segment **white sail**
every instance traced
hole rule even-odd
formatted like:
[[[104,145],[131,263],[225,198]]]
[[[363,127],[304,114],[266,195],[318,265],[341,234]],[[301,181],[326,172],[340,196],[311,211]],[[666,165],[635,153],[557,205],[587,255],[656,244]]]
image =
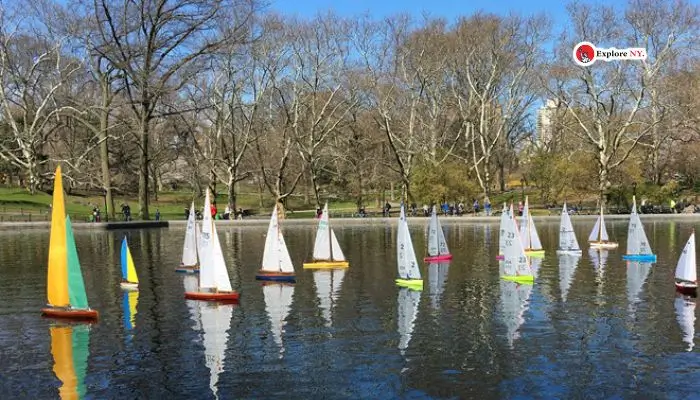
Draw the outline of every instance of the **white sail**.
[[[636,199],[633,199],[633,206],[628,227],[627,254],[631,255],[648,254],[653,254],[648,239],[646,235],[640,218],[636,208]]]
[[[433,206],[428,229],[428,256],[436,256],[439,254],[438,241],[437,231],[438,227],[437,215],[436,210],[436,206]]]
[[[314,271],[314,280],[316,287],[318,299],[323,318],[324,318],[326,327],[332,327],[332,314],[333,308],[337,301],[344,276],[346,270],[338,269],[333,270],[320,270]]]
[[[559,250],[570,251],[576,251],[581,250],[574,231],[570,216],[567,209],[566,204],[564,204],[561,215],[560,225],[559,246]]]
[[[221,246],[215,224],[216,223],[212,222],[213,232],[212,261],[213,261],[215,280],[215,286],[218,291],[231,292],[232,288]]]
[[[215,246],[213,230],[213,223],[210,211],[210,198],[209,189],[207,189],[205,198],[201,237],[200,245],[201,249],[200,258],[200,289],[212,289],[216,288],[216,271],[214,255],[214,248]]]
[[[509,346],[512,347],[514,342],[519,336],[519,330],[525,321],[524,315],[528,307],[528,302],[533,286],[529,284],[520,284],[516,282],[500,280],[501,302],[501,309],[502,321],[506,327],[506,336]]]
[[[695,247],[695,233],[693,232],[687,242],[678,261],[675,273],[675,278],[680,280],[692,282],[697,282],[696,252]]]
[[[205,352],[205,363],[210,371],[210,387],[215,398],[219,399],[217,385],[220,373],[223,372],[225,355],[228,339],[228,331],[233,312],[232,305],[214,305],[203,302],[199,302],[201,316],[203,336],[203,344]]]
[[[278,223],[277,206],[272,213],[267,233],[261,269],[264,271],[279,272],[294,272],[294,268],[288,250]]]
[[[505,203],[504,202],[503,209],[501,215],[499,229],[499,256],[504,254],[506,235],[507,224],[509,223],[509,212]]]
[[[529,200],[526,196],[522,215],[521,218],[520,228],[521,240],[524,248],[527,249],[532,248],[531,243],[531,236],[529,232],[530,225],[529,222]]]
[[[436,217],[437,227],[438,252],[439,255],[445,255],[449,254],[449,251],[444,234],[444,232],[438,219]]]
[[[537,250],[542,250],[542,245],[535,225],[532,216],[528,213],[528,232],[530,236],[529,242],[530,244],[530,249]]]
[[[271,331],[275,342],[279,348],[279,355],[281,359],[284,351],[283,340],[283,334],[286,317],[288,316],[293,298],[294,286],[285,284],[267,284],[263,286],[264,299],[267,312],[271,322]]]
[[[566,302],[568,296],[568,292],[572,284],[577,266],[581,257],[577,255],[565,254],[559,256],[559,271],[560,289],[563,302]]]
[[[683,296],[677,296],[674,302],[674,306],[678,323],[679,323],[683,336],[682,340],[688,345],[686,349],[689,352],[693,350],[694,346],[694,339],[695,309],[696,305],[695,302],[688,298]]]
[[[449,267],[449,262],[431,262],[428,267],[429,281],[429,291],[432,307],[436,310],[440,308],[440,303],[447,279]]]
[[[397,241],[397,250],[398,274],[401,279],[421,279],[421,275],[409,231],[403,204],[401,206],[398,226]]]
[[[197,265],[198,261],[197,256],[197,241],[196,226],[194,202],[192,203],[188,217],[183,247],[183,251],[181,263],[184,266],[192,266]]]
[[[588,238],[589,243],[590,242],[598,242],[600,239],[600,230],[601,224],[602,216],[603,215],[599,216]]]
[[[201,225],[195,222],[195,239],[197,255],[201,254]]]
[[[522,275],[533,275],[529,265],[519,233],[515,224],[515,220],[512,205],[511,207],[509,220],[505,234],[506,238],[505,242],[504,257],[504,273],[507,276]]]
[[[313,260],[324,260],[326,261],[331,260],[331,235],[329,223],[328,205],[326,203],[323,209],[321,217],[319,220],[315,241],[313,253]]]
[[[332,257],[332,261],[346,261],[346,259],[337,239],[332,227],[330,231],[331,235],[331,241]]]
[[[640,300],[639,296],[642,290],[643,286],[650,271],[651,267],[651,263],[629,262],[627,264],[627,289],[628,301],[632,304],[636,303]]]
[[[418,308],[420,301],[420,292],[412,290],[408,288],[403,287],[399,289],[398,300],[398,332],[400,336],[398,347],[402,355],[404,355],[411,339],[415,321],[417,316]]]

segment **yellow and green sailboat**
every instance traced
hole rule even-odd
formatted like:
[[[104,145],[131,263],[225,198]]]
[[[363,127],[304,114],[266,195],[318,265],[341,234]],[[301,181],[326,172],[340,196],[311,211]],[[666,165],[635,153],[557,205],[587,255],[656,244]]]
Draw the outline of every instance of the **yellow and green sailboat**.
[[[89,307],[70,218],[65,213],[65,208],[61,169],[59,165],[56,169],[53,194],[51,228],[49,248],[47,287],[48,306],[41,310],[44,316],[59,318],[65,318],[85,320],[94,320],[98,318],[98,312]]]
[[[127,290],[138,290],[138,283],[139,285],[138,277],[136,273],[134,262],[129,249],[126,236],[125,236],[122,242],[121,251],[121,265],[122,275],[121,288]]]

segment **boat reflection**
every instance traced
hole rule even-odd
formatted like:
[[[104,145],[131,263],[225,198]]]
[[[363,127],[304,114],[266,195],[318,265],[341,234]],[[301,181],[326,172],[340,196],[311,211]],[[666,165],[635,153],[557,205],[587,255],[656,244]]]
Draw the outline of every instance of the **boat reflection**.
[[[332,311],[339,297],[340,291],[345,273],[345,269],[332,269],[330,270],[316,270],[313,272],[314,280],[322,314],[326,327],[332,327]]]
[[[284,348],[283,337],[285,321],[290,311],[294,292],[294,285],[285,283],[264,283],[263,288],[265,307],[271,323],[271,331],[275,342],[279,348],[279,359],[283,358]]]
[[[500,282],[501,304],[501,311],[502,321],[506,327],[506,334],[508,345],[512,348],[515,340],[519,338],[519,329],[525,321],[524,315],[528,307],[528,302],[533,288],[532,284],[501,280]]]
[[[687,344],[686,351],[691,352],[694,347],[694,337],[695,311],[696,303],[691,297],[682,295],[677,295],[674,302],[674,306],[678,323],[679,323],[683,336],[682,341]]]
[[[581,255],[564,254],[558,255],[559,261],[559,275],[561,296],[563,302],[566,302],[569,290],[573,281],[576,269],[581,258]]]
[[[398,332],[400,336],[398,347],[402,356],[404,356],[410,342],[412,335],[420,301],[421,292],[404,287],[400,287],[398,295]]]
[[[438,310],[440,307],[441,298],[444,291],[447,280],[450,263],[448,262],[431,262],[428,267],[429,283],[429,292],[431,300],[431,305],[433,309]]]
[[[87,370],[87,364],[89,352],[89,325],[81,324],[74,325],[59,325],[50,327],[51,343],[51,350],[54,362],[54,366],[53,370],[57,377],[62,383],[59,389],[59,395],[62,400],[73,400],[82,399],[86,396],[85,378]]]

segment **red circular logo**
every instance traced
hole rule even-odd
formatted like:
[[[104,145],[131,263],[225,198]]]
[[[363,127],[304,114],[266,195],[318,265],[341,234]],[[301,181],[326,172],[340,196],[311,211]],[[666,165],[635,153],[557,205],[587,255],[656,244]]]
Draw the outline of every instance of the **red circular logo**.
[[[593,62],[595,58],[595,51],[592,45],[588,44],[582,44],[584,43],[578,45],[575,49],[574,53],[576,58],[580,63],[585,64],[589,64]]]

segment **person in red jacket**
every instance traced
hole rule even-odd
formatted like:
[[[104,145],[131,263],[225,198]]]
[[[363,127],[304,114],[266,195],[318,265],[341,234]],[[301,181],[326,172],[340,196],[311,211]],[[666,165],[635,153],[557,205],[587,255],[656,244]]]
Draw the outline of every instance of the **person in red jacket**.
[[[215,217],[217,213],[216,203],[212,203],[211,206],[211,213],[212,219],[215,219]]]

